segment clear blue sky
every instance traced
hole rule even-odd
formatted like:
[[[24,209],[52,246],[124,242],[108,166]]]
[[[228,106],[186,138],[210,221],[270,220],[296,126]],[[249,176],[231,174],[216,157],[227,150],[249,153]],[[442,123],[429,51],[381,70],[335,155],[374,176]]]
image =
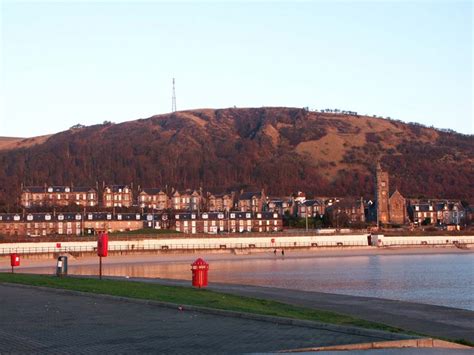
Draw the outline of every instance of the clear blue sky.
[[[78,123],[89,125],[109,120],[117,123],[171,111],[171,80],[176,77],[177,109],[241,107],[283,106],[348,109],[364,114],[388,116],[408,122],[413,121],[470,134],[474,133],[472,102],[473,86],[472,58],[473,54],[472,29],[473,6],[471,1],[416,1],[329,2],[318,1],[296,2],[165,3],[157,1],[133,2],[24,2],[3,0],[1,7],[1,88],[0,135],[25,137],[58,132]]]

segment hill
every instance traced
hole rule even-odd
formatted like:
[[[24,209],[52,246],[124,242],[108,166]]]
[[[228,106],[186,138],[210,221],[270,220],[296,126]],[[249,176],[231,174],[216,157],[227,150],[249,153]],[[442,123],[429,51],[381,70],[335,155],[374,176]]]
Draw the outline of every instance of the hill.
[[[373,172],[376,161],[380,159],[383,168],[389,171],[393,188],[398,187],[404,196],[456,198],[474,201],[474,136],[448,132],[392,120],[363,116],[314,112],[296,108],[231,108],[227,109],[204,109],[178,112],[117,124],[109,123],[72,129],[38,140],[32,145],[11,146],[6,150],[0,150],[0,199],[3,204],[14,204],[22,182],[27,185],[59,184],[94,185],[98,182],[119,183],[133,183],[146,187],[157,186],[203,188],[216,192],[253,186],[264,187],[272,195],[286,194],[299,190],[318,195],[357,196],[373,197],[374,183]]]

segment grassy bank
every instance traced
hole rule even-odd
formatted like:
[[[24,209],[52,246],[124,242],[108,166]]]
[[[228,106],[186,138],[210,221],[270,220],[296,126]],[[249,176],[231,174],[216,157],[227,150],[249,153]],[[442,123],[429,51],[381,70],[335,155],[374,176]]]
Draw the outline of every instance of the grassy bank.
[[[257,314],[321,322],[340,325],[347,325],[393,332],[404,332],[403,330],[385,325],[367,321],[332,312],[302,308],[274,301],[237,296],[202,289],[200,290],[186,287],[168,286],[146,283],[115,280],[102,280],[86,278],[61,278],[50,276],[27,274],[18,274],[0,273],[0,282],[14,283],[56,288],[141,299],[153,300],[174,303],[180,305],[190,305]]]
[[[179,232],[174,230],[168,229],[157,229],[147,228],[145,229],[141,229],[128,231],[118,232],[111,232],[110,231],[109,236],[127,236],[146,235],[157,235],[182,234]]]

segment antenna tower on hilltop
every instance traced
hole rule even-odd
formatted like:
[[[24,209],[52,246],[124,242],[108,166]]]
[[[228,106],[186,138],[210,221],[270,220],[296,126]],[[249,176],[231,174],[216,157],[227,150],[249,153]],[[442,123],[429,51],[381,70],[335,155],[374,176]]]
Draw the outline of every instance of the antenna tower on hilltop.
[[[173,82],[172,93],[172,108],[171,112],[176,112],[176,101],[175,84],[175,78],[173,78],[172,84]]]

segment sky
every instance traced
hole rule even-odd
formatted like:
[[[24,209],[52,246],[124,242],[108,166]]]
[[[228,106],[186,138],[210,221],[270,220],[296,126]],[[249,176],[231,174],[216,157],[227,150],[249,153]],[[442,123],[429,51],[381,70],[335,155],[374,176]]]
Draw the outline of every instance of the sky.
[[[474,134],[474,118],[472,106],[473,82],[472,60],[473,56],[472,1],[304,1],[176,2],[148,1],[52,1],[48,2],[0,0],[0,136],[28,137],[59,132],[79,123],[89,125],[110,121],[118,123],[170,112],[172,100],[172,78],[176,78],[177,109],[278,106],[307,107],[311,109],[335,108],[419,123],[440,128],[449,128],[465,134]]]

